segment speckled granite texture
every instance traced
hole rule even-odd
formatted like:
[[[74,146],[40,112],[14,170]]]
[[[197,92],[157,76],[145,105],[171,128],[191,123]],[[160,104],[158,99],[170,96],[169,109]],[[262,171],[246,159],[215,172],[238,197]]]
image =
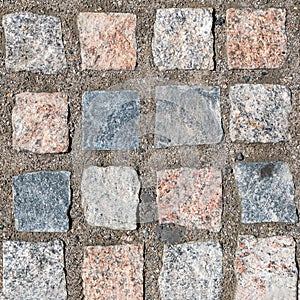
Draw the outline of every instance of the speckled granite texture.
[[[278,300],[293,299],[297,299],[297,279],[298,275],[295,258],[295,243],[292,237],[284,237],[277,236],[265,238],[257,238],[253,236],[240,236],[238,242],[235,264],[235,268],[237,281],[237,286],[235,300],[245,299],[249,300],[266,299],[274,299]]]
[[[9,14],[4,16],[2,22],[4,28],[6,45],[6,56],[5,65],[7,70],[11,72],[26,71],[31,71],[37,73],[53,74],[65,69],[67,64],[66,61],[62,36],[61,23],[58,17],[39,15],[27,12],[22,13],[17,13]]]
[[[220,245],[215,242],[190,242],[190,243],[174,245],[164,245],[163,264],[159,279],[159,287],[162,300],[195,299],[217,300],[221,298],[222,268],[222,250]]]
[[[197,170],[195,169],[181,168],[183,169],[166,170],[157,172],[157,196],[159,223],[173,223],[192,228],[205,229],[213,231],[219,231],[221,227],[222,201],[222,180],[221,171],[210,168],[201,169]]]
[[[205,87],[183,86],[160,86],[156,88],[156,110],[155,133],[155,148],[163,148],[171,146],[206,144],[213,144],[218,143],[222,140],[223,134],[220,109],[220,91],[219,87]]]
[[[81,190],[82,192],[82,204],[85,214],[86,221],[92,226],[103,226],[118,230],[132,230],[136,229],[137,217],[137,211],[139,200],[140,183],[137,173],[133,168],[127,167],[114,167],[114,166],[103,168],[92,166],[84,170],[82,178]]]
[[[64,259],[63,246],[62,242],[57,241],[46,243],[36,243],[16,241],[3,241],[3,299],[8,300],[67,300],[66,284],[64,270]]]
[[[267,10],[238,9],[232,8],[227,11],[226,21],[227,19],[227,45],[228,65],[230,69],[246,69],[269,68],[279,68],[284,64],[287,54],[287,39],[285,30],[286,14],[285,9],[271,8]]]
[[[92,91],[83,93],[82,105],[83,113],[83,150],[132,150],[138,147],[140,135],[140,127],[139,123],[140,119],[139,104],[139,93],[135,91]]]
[[[26,93],[17,94],[16,99],[15,106],[12,112],[13,136],[13,148],[17,150],[24,150],[37,153],[58,153],[68,151],[69,143],[68,116],[68,110],[67,97],[60,93],[34,93],[24,92]]]
[[[267,143],[273,142],[288,141],[290,138],[288,131],[289,124],[288,119],[292,108],[290,91],[287,87],[279,85],[267,85],[259,84],[255,85],[249,84],[240,84],[230,87],[229,95],[231,104],[230,128],[230,136],[233,141],[241,141]]]
[[[297,222],[298,220],[296,206],[294,200],[295,189],[292,176],[287,163],[281,162],[242,162],[235,165],[234,170],[234,174],[242,204],[242,223],[248,223],[271,222]]]
[[[92,300],[105,300],[109,299],[132,300],[143,300],[143,245],[117,245],[108,247],[96,246],[86,247],[84,251],[84,259],[82,273],[85,299]]]
[[[62,171],[58,172],[43,171],[35,173],[28,173],[22,174],[13,178],[13,195],[15,219],[15,226],[18,231],[37,232],[66,232],[69,228],[69,221],[68,212],[71,201],[70,178],[70,172]]]
[[[182,9],[176,8],[158,9],[156,13],[156,20],[154,26],[154,35],[152,43],[153,55],[155,64],[160,70],[181,69],[197,69],[214,70],[214,54],[213,43],[212,24],[213,20],[211,8],[202,8],[192,9],[186,8]]]
[[[136,20],[136,15],[126,13],[80,13],[77,19],[81,47],[82,69],[105,70],[113,69],[114,70],[124,69],[131,70],[135,69],[136,63],[136,40],[135,36]]]

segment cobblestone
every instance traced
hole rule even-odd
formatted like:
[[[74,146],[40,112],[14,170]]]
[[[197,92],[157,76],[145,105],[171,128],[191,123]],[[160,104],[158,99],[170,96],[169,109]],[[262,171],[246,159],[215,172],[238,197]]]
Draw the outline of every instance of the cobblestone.
[[[289,124],[288,120],[289,114],[292,110],[291,99],[291,93],[287,87],[278,85],[265,85],[259,84],[255,85],[247,84],[238,84],[240,85],[235,85],[230,88],[231,113],[230,128],[230,136],[233,141],[239,140],[239,141],[267,143],[272,142],[288,141],[290,138],[288,131]]]
[[[82,273],[85,299],[93,300],[100,299],[122,299],[143,300],[143,245],[117,245],[108,247],[96,246],[86,247],[84,253],[84,260]]]
[[[161,86],[156,88],[156,112],[155,135],[155,147],[162,148],[172,146],[206,144],[213,144],[218,143],[222,140],[223,134],[220,110],[220,89],[217,87],[203,87],[181,86]]]
[[[131,150],[138,147],[140,131],[139,126],[140,115],[139,108],[139,93],[135,91],[94,91],[92,92],[85,92],[83,95],[83,150]]]
[[[152,44],[154,61],[159,70],[182,69],[202,69],[213,70],[214,66],[213,55],[214,57],[212,26],[212,8],[186,9],[171,8],[169,9],[158,9],[154,26],[154,35]]]
[[[271,8],[266,10],[239,9],[232,8],[227,11],[227,46],[228,64],[230,69],[246,69],[269,68],[277,68],[283,65],[286,59],[287,51],[287,39],[285,29],[286,15],[286,11],[282,9]]]
[[[242,162],[235,165],[235,177],[242,203],[242,222],[245,223],[272,222],[297,222],[298,220],[296,206],[294,200],[295,189],[292,176],[290,172],[288,164],[281,162],[258,162],[254,163]]]
[[[298,273],[295,258],[295,243],[293,239],[289,237],[284,237],[277,236],[265,238],[257,238],[253,236],[240,236],[238,242],[238,246],[236,255],[235,266],[237,281],[237,286],[235,300],[244,299],[297,299],[297,281]]]
[[[221,299],[222,267],[222,251],[220,245],[215,242],[192,242],[190,243],[174,245],[165,245],[163,257],[163,267],[162,267],[159,279],[159,287],[162,300],[193,299],[207,299],[214,300]]]
[[[28,173],[22,174],[13,178],[13,195],[15,219],[15,226],[18,231],[39,232],[66,232],[69,228],[69,221],[68,212],[71,202],[70,177],[70,172],[62,171],[58,172],[43,171],[35,173]]]
[[[61,23],[59,18],[51,16],[46,16],[26,12],[22,13],[16,13],[5,15],[2,22],[5,31],[6,49],[6,56],[5,65],[8,71],[12,72],[25,71],[31,71],[37,73],[54,74],[65,69],[67,64],[66,61],[64,47],[62,40],[62,36]]]
[[[69,145],[69,133],[67,121],[68,117],[68,106],[66,96],[60,93],[31,93],[27,92],[16,95],[16,103],[12,113],[13,133],[13,147],[17,150],[25,150],[37,153],[54,153],[67,152]]]
[[[64,263],[63,244],[59,241],[44,243],[37,243],[17,241],[3,241],[3,296],[5,300],[25,299],[36,300],[46,299],[49,300],[63,300],[67,299],[66,284],[64,270]]]
[[[84,170],[81,187],[82,195],[82,203],[85,214],[86,221],[92,226],[103,226],[118,230],[132,230],[136,229],[137,219],[137,211],[139,200],[140,183],[137,173],[133,168],[127,167],[112,167],[103,168],[92,166]]]

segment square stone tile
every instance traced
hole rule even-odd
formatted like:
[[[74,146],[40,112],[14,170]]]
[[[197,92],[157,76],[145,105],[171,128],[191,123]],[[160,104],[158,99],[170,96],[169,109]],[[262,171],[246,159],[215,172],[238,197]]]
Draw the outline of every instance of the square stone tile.
[[[212,14],[213,10],[210,8],[199,8],[195,9],[183,8],[171,8],[169,9],[158,9],[156,15],[156,20],[154,26],[154,35],[152,43],[153,55],[155,64],[160,70],[181,69],[197,69],[214,70],[214,56],[212,27],[213,19]]]
[[[61,22],[59,18],[51,16],[40,15],[27,12],[21,13],[14,13],[3,16],[2,24],[3,24],[5,35],[5,42],[6,54],[5,65],[7,70],[11,72],[26,71],[31,71],[35,73],[54,74],[66,68],[66,61],[64,47],[62,39],[62,35]]]
[[[228,65],[230,69],[249,69],[272,68],[279,68],[284,64],[287,54],[287,39],[285,30],[286,14],[285,9],[270,8],[265,10],[238,9],[232,8],[227,11],[227,45]]]
[[[140,119],[139,102],[139,93],[135,91],[90,91],[83,94],[82,106],[83,112],[83,150],[133,150],[138,147],[140,136],[140,130],[139,123]]]
[[[242,223],[249,223],[272,222],[297,222],[298,219],[296,206],[294,200],[295,190],[292,176],[290,172],[288,164],[284,162],[242,162],[235,165],[234,170],[234,174],[242,204]]]
[[[15,221],[15,226],[18,231],[35,232],[66,232],[69,228],[69,220],[68,213],[71,202],[70,177],[70,172],[62,171],[57,172],[45,171],[33,173],[25,173],[15,177],[13,177],[13,194]]]
[[[130,167],[116,167],[112,166],[105,168],[91,166],[84,170],[82,178],[81,191],[82,199],[82,203],[87,223],[92,226],[100,226],[107,227],[118,230],[132,230],[136,229],[137,219],[137,212],[139,201],[140,182],[136,171]]]
[[[260,84],[256,85],[248,84],[239,84],[231,87],[229,95],[231,104],[230,131],[230,136],[232,141],[244,141],[252,143],[274,143],[282,141],[287,141],[291,138],[288,131],[289,125],[289,114],[292,109],[291,100],[291,95],[290,91],[287,87],[278,85],[266,85]]]
[[[218,232],[221,228],[222,202],[222,178],[221,171],[212,168],[198,169],[193,169],[184,168],[180,169],[166,170],[157,172],[157,196],[159,223],[173,223],[192,228],[204,229]]]
[[[44,243],[37,243],[17,241],[3,241],[3,295],[5,300],[30,300],[67,300],[67,295],[64,268],[64,258],[63,243],[59,241]]]
[[[117,70],[121,69],[134,70],[136,65],[136,39],[135,35],[136,25],[136,17],[134,14],[124,13],[80,13],[77,20],[81,47],[82,69],[105,70]]]
[[[295,258],[295,243],[292,237],[277,236],[265,238],[257,238],[253,236],[240,236],[238,242],[238,246],[236,254],[235,268],[237,283],[235,298],[236,300],[245,299],[249,300],[266,299],[278,300],[293,299],[297,299],[297,281],[298,273]]]
[[[190,242],[190,243],[171,245],[164,245],[163,264],[159,278],[159,287],[162,300],[195,299],[199,299],[216,300],[221,299],[222,269],[222,250],[220,245],[215,242]]]
[[[139,300],[143,300],[143,245],[117,245],[108,247],[96,246],[86,247],[84,250],[84,259],[82,271],[84,294],[86,299],[93,300],[122,299]]]
[[[68,114],[68,110],[67,97],[60,93],[34,93],[24,92],[26,93],[17,94],[15,106],[12,112],[13,140],[13,148],[19,151],[24,150],[36,153],[54,153],[67,152],[69,145]]]
[[[209,144],[213,144],[218,143],[222,140],[223,134],[220,109],[220,87],[205,87],[183,86],[160,86],[156,88],[156,110],[155,133],[155,148],[165,148],[171,146]]]

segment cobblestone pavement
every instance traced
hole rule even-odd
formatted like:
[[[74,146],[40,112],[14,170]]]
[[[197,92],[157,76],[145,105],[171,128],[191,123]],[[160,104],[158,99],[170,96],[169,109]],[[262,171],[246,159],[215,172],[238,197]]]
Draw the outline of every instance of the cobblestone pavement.
[[[0,72],[0,228],[2,232],[0,244],[0,299],[7,300],[85,300],[102,299],[133,300],[138,299],[157,300],[200,299],[299,300],[300,227],[299,222],[300,176],[299,23],[300,6],[297,0],[224,1],[220,0],[119,0],[111,1],[1,0],[0,5],[1,25]]]

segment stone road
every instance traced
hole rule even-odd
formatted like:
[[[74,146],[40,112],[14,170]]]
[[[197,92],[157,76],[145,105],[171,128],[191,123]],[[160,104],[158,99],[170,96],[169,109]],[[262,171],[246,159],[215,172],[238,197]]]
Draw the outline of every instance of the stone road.
[[[27,5],[2,1],[0,33],[3,41],[1,75],[3,89],[0,102],[0,202],[3,265],[1,269],[0,300],[51,300],[78,299],[154,300],[203,299],[299,300],[300,225],[298,216],[300,189],[299,6],[296,1],[263,1],[239,3],[232,1],[205,1],[181,3],[177,1],[116,1],[87,5],[45,1],[46,5],[33,0]]]

